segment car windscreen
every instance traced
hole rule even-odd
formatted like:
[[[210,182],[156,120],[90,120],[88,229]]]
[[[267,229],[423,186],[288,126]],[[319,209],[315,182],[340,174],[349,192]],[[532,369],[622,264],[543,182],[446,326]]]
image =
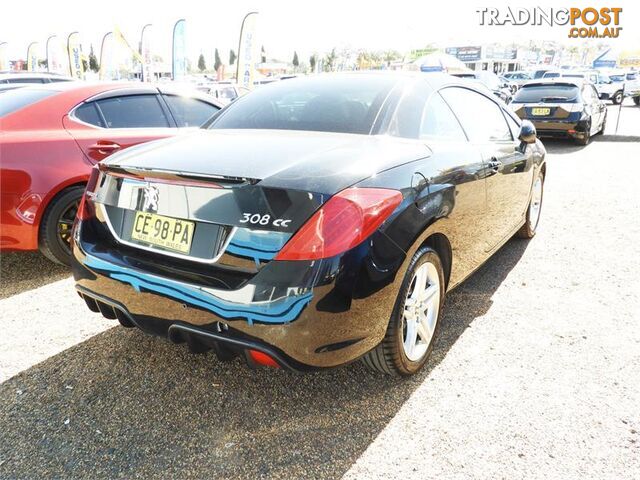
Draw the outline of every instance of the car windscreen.
[[[365,134],[370,133],[378,111],[397,80],[393,77],[383,75],[371,77],[356,75],[349,75],[342,77],[323,77],[287,80],[260,87],[251,93],[238,99],[210,123],[207,128],[216,129],[268,129],[314,131]]]
[[[529,86],[525,85],[515,95],[513,102],[518,103],[572,103],[577,101],[579,93],[578,87],[574,85],[533,85]]]
[[[35,89],[23,88],[11,90],[3,94],[0,98],[0,118],[21,109],[55,94],[59,92],[53,90]]]
[[[625,81],[625,75],[623,74],[611,74],[610,76],[609,74],[609,79],[614,82],[621,82]]]

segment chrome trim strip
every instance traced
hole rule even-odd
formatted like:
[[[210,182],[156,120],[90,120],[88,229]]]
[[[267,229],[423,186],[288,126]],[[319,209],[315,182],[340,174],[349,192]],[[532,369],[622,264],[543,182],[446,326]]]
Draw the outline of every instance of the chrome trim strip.
[[[116,232],[111,222],[105,207],[100,203],[94,203],[100,210],[106,221],[109,230],[113,236],[119,243],[132,247],[164,255],[191,261],[206,264],[214,264],[219,260],[226,251],[228,246],[237,230],[237,227],[232,227],[231,231],[225,241],[217,255],[211,259],[205,259],[159,249],[145,246],[140,244],[123,240]]]

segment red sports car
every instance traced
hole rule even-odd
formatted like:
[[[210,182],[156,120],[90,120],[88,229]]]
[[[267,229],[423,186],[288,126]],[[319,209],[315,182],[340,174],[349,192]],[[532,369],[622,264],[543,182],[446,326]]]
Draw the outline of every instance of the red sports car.
[[[0,95],[0,250],[40,250],[48,259],[68,265],[70,258],[70,234],[77,207],[93,165],[115,152],[136,144],[175,135],[186,127],[198,127],[219,110],[222,106],[210,96],[193,92],[186,93],[166,87],[158,88],[147,84],[113,83],[93,84],[66,82],[13,90]]]

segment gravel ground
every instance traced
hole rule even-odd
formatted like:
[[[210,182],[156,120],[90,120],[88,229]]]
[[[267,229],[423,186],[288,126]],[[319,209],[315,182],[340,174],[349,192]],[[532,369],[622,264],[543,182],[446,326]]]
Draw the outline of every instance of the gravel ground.
[[[4,253],[0,255],[0,299],[15,295],[70,276],[70,268],[55,264],[48,260],[38,252],[16,252],[14,253]]]
[[[69,283],[59,282],[0,301],[0,344],[4,377],[17,374],[0,385],[0,478],[340,478],[466,478],[640,479],[640,347],[638,257],[632,254],[640,239],[640,194],[635,180],[619,173],[634,172],[640,144],[596,142],[585,148],[550,143],[549,172],[540,234],[531,242],[511,241],[469,280],[449,296],[440,337],[429,368],[411,380],[395,380],[368,372],[358,364],[320,374],[298,375],[265,369],[251,372],[238,361],[222,364],[211,355],[190,355],[185,348],[123,328],[104,329],[114,325],[83,309]],[[34,331],[45,332],[58,322],[65,327],[79,326],[90,336],[89,325],[102,332],[73,347],[61,339],[49,343],[45,334],[33,342]],[[1,342],[10,337],[19,346],[8,350]],[[29,328],[14,320],[18,311]],[[30,345],[43,345],[43,353]]]

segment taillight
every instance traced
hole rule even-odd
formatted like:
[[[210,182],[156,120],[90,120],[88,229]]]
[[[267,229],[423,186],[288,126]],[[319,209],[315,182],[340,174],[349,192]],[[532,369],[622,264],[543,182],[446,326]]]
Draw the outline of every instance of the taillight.
[[[88,204],[87,199],[87,193],[92,193],[95,191],[99,175],[99,171],[97,166],[92,168],[89,180],[79,204],[76,216],[77,219],[82,221],[90,219],[94,213],[93,208]]]
[[[372,234],[391,214],[402,201],[402,194],[397,190],[374,188],[349,188],[335,195],[316,212],[311,218],[285,245],[275,258],[277,260],[312,260],[331,257],[344,252],[358,245]]]

